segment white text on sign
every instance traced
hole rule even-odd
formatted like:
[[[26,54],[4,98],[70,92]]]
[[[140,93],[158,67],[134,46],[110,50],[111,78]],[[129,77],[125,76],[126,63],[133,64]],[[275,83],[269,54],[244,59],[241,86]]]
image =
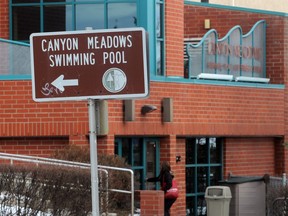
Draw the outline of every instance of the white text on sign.
[[[56,38],[47,40],[42,38],[41,45],[42,52],[46,52],[49,53],[49,66],[52,67],[80,66],[85,66],[94,65],[98,62],[95,57],[95,52],[83,52],[60,54],[59,51],[75,51],[79,50],[79,41],[77,37],[71,38]],[[103,64],[125,64],[128,62],[125,58],[125,49],[133,47],[132,35],[116,35],[114,36],[101,36],[87,37],[87,46],[88,50],[114,49],[118,49],[118,51],[108,51],[110,52],[103,51],[102,57],[102,61],[100,60]],[[124,49],[120,52],[119,49]]]

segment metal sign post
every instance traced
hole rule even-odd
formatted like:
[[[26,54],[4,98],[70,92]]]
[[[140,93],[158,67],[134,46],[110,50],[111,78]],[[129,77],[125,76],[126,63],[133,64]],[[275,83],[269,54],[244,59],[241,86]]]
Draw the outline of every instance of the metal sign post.
[[[99,197],[98,178],[98,164],[97,153],[97,141],[96,126],[95,107],[95,103],[99,102],[92,99],[88,99],[89,120],[89,133],[90,149],[90,153],[91,173],[91,185],[92,205],[92,216],[99,216]]]
[[[30,34],[30,43],[32,74],[32,96],[34,101],[39,102],[65,101],[72,100],[88,100],[89,118],[89,130],[91,174],[92,216],[99,216],[99,199],[98,176],[97,142],[96,125],[95,106],[99,107],[98,100],[117,99],[127,99],[144,98],[149,96],[149,79],[148,74],[146,34],[144,28],[132,28],[95,30],[36,33]]]

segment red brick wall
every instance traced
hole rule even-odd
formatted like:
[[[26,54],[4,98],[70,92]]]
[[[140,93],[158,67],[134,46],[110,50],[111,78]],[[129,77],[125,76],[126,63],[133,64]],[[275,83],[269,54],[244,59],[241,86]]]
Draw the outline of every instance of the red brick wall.
[[[157,216],[164,215],[164,195],[163,191],[147,190],[143,191],[137,191],[135,197],[135,198],[139,200],[140,202],[141,215],[150,216]]]
[[[0,135],[3,139],[1,141],[1,149],[6,152],[13,153],[34,155],[43,156],[49,156],[55,149],[63,147],[68,144],[87,145],[88,143],[88,113],[87,102],[70,102],[48,103],[37,103],[32,100],[32,92],[31,81],[1,81],[0,86],[1,90],[0,95]]]
[[[284,121],[283,117],[284,113],[284,93],[283,89],[270,89],[209,85],[165,83],[161,83],[151,82],[151,93],[149,98],[145,100],[137,100],[135,103],[135,121],[123,123],[111,121],[114,126],[110,128],[110,133],[115,134],[131,134],[140,133],[144,135],[156,135],[160,134],[167,135],[173,134],[182,135],[233,136],[237,135],[242,136],[273,136],[284,135]],[[174,118],[173,123],[161,123],[161,102],[164,97],[169,97],[173,98],[173,102]],[[157,110],[144,116],[140,112],[141,106],[145,104],[151,104],[157,106]],[[118,115],[122,115],[121,107],[118,108],[119,113],[113,113]],[[114,106],[114,101],[108,105]]]
[[[287,45],[283,46],[284,39],[285,37],[287,42],[287,34],[285,36],[284,29],[287,29],[287,17],[265,14],[249,12],[237,10],[208,7],[202,7],[190,5],[185,5],[184,17],[185,23],[185,29],[184,36],[185,38],[194,37],[201,37],[208,31],[204,29],[204,19],[210,19],[212,29],[216,29],[220,38],[224,37],[233,26],[240,25],[244,34],[248,33],[256,22],[260,20],[266,20],[267,25],[266,44],[266,55],[267,59],[266,66],[266,72],[272,83],[280,84],[284,84],[284,77],[285,63],[283,56],[287,49]]]
[[[50,155],[54,153],[55,150],[58,150],[62,148],[69,143],[69,138],[64,136],[62,137],[11,137],[1,138],[0,141],[0,151],[2,152],[14,154],[30,155],[37,156],[49,157]]]
[[[286,147],[283,147],[283,144],[282,146],[285,157],[286,158],[288,158],[288,150],[287,146],[288,142],[288,87],[287,89],[288,81],[288,19],[286,19],[285,22],[285,27],[282,29],[284,33],[284,43],[280,43],[283,45],[284,50],[283,54],[285,71],[284,75],[285,83],[285,100],[284,98],[285,104],[285,110],[284,114],[285,124],[285,137],[283,141],[284,142],[286,143]],[[283,160],[284,162],[283,166],[284,165],[286,172],[288,172],[288,160]]]
[[[0,38],[8,39],[9,37],[9,9],[8,4],[9,0],[1,0],[0,5]]]
[[[88,116],[87,118],[88,109],[85,102],[70,102],[48,103],[37,103],[32,100],[32,92],[31,81],[1,81],[0,86],[1,90],[0,95],[1,100],[0,101],[0,136],[24,136],[54,136],[86,134],[88,133]]]
[[[225,166],[224,169],[224,175],[226,178],[231,171],[233,175],[252,176],[262,176],[266,174],[274,175],[275,167],[275,159],[274,142],[274,138],[225,138],[224,161]]]
[[[109,125],[109,134],[113,137],[110,137],[108,142],[105,137],[101,137],[98,144],[102,145],[101,149],[113,152],[114,135],[133,135],[137,134],[146,135],[189,135],[248,136],[278,136],[284,134],[284,91],[280,89],[268,89],[254,88],[188,84],[164,83],[151,82],[151,94],[149,98],[144,100],[137,100],[135,103],[135,122],[123,122],[123,105],[122,101],[108,101]],[[1,90],[0,95],[0,134],[2,137],[53,136],[69,136],[71,141],[77,144],[87,143],[88,127],[88,113],[87,102],[36,103],[32,100],[31,89],[31,81],[4,81],[0,83]],[[174,123],[162,123],[161,112],[161,102],[164,97],[173,97]],[[144,116],[140,113],[141,107],[143,104],[151,104],[157,106],[157,110]],[[171,92],[166,90],[171,88]],[[107,141],[101,141],[102,138]],[[108,143],[112,144],[107,147]]]

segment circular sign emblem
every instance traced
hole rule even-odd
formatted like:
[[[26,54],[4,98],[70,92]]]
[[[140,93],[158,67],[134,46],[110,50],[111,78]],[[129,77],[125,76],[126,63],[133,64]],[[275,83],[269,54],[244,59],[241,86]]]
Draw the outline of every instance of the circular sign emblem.
[[[122,90],[123,90],[127,83],[127,79],[126,75],[121,69],[117,68],[109,68],[104,74],[102,78],[102,83],[106,90],[112,93],[116,93],[121,91]]]

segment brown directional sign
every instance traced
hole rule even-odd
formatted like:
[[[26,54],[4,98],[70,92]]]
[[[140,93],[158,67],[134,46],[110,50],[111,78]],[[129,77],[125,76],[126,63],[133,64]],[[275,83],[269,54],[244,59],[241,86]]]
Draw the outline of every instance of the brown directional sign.
[[[146,47],[146,34],[144,28],[124,28],[126,29],[92,30],[65,32],[39,33],[34,33],[30,35],[31,53],[32,77],[32,88],[33,98],[36,102],[71,100],[98,99],[118,99],[141,98],[147,97],[149,93],[149,85],[147,68]]]

